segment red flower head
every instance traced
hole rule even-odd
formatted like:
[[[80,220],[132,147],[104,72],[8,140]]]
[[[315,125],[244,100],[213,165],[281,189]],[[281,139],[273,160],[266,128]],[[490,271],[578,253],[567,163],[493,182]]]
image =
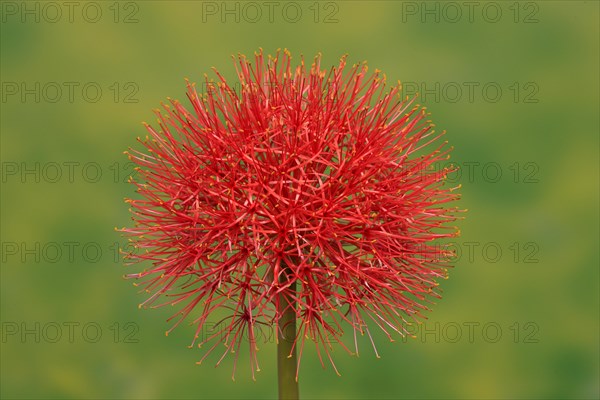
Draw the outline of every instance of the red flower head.
[[[131,263],[150,260],[151,268],[128,276],[143,279],[144,288],[153,295],[142,305],[152,304],[160,298],[179,308],[173,328],[192,313],[197,328],[194,342],[212,342],[208,354],[220,343],[225,343],[225,353],[238,350],[243,340],[248,340],[253,368],[258,368],[255,342],[258,325],[267,324],[282,332],[286,324],[298,325],[290,344],[301,355],[307,338],[314,342],[318,353],[330,359],[329,340],[340,341],[343,323],[370,337],[368,325],[377,325],[391,338],[392,330],[405,335],[405,324],[419,317],[432,297],[438,297],[436,280],[446,276],[448,253],[434,240],[457,235],[455,228],[443,224],[455,220],[455,209],[445,205],[459,197],[443,184],[447,171],[431,167],[448,159],[449,148],[433,130],[424,110],[400,99],[400,86],[385,90],[385,78],[377,71],[369,76],[364,64],[347,69],[344,57],[338,67],[324,72],[317,57],[309,69],[303,62],[293,68],[288,51],[266,59],[260,51],[253,63],[240,55],[236,67],[241,85],[235,91],[217,71],[217,83],[206,79],[207,93],[198,94],[193,83],[187,86],[191,110],[174,100],[157,113],[160,129],[145,125],[150,135],[143,142],[146,152],[131,151],[129,156],[138,166],[137,191],[143,198],[129,201],[136,227],[125,229],[138,250],[127,255]],[[215,334],[205,335],[203,329],[221,319]]]

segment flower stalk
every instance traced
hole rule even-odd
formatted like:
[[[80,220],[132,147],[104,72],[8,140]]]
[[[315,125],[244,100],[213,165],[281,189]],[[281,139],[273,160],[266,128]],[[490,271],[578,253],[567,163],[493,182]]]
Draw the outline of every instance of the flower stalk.
[[[278,322],[277,347],[278,390],[279,400],[295,400],[299,399],[299,392],[297,376],[297,353],[295,344],[296,338],[296,306],[294,298],[296,294],[296,281],[290,278],[291,273],[289,267],[285,266],[282,272],[284,283],[290,282],[288,290],[282,291],[279,296],[278,303],[278,312],[279,318]]]

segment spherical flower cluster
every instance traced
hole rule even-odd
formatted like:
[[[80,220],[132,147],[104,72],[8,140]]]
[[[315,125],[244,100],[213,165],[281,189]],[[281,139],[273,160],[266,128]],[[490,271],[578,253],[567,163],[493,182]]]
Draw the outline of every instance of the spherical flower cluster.
[[[265,324],[282,331],[281,316],[291,312],[299,325],[292,338],[300,360],[306,342],[314,342],[318,354],[331,360],[329,342],[340,341],[345,325],[357,333],[370,335],[369,326],[378,326],[391,338],[393,333],[406,334],[406,324],[420,317],[433,298],[439,297],[437,280],[446,276],[448,254],[438,240],[458,235],[456,228],[447,224],[456,219],[456,209],[447,205],[459,196],[443,183],[449,169],[433,168],[446,162],[450,149],[427,119],[425,111],[410,100],[400,98],[401,85],[387,89],[381,72],[368,73],[365,63],[347,67],[345,58],[327,72],[321,68],[319,55],[308,68],[303,59],[294,67],[287,51],[266,57],[260,51],[252,62],[240,55],[235,63],[240,83],[232,87],[218,71],[216,81],[205,80],[207,92],[199,94],[194,84],[188,83],[189,108],[174,100],[157,112],[159,129],[148,125],[143,151],[129,150],[129,158],[139,166],[134,182],[139,198],[129,200],[135,226],[123,229],[137,249],[126,256],[131,264],[140,262],[148,268],[131,276],[152,296],[143,305],[176,305],[173,328],[189,316],[196,327],[195,344],[211,343],[208,353],[224,343],[224,354],[238,350],[243,341],[248,341],[253,369],[259,369],[256,354],[256,329]],[[203,328],[219,319],[215,333],[204,336]]]

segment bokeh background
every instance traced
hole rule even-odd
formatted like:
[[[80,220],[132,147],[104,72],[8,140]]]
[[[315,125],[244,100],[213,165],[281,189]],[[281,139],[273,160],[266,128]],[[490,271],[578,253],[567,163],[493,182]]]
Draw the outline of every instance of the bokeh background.
[[[296,58],[323,53],[323,65],[333,65],[347,52],[351,63],[367,60],[371,69],[382,69],[390,82],[403,81],[407,96],[419,91],[438,128],[448,130],[447,138],[455,147],[452,160],[463,169],[452,178],[462,185],[462,206],[469,209],[468,218],[460,223],[462,236],[455,245],[458,255],[449,280],[442,282],[444,294],[423,326],[413,328],[415,337],[390,343],[383,334],[374,334],[381,360],[376,358],[367,339],[361,338],[361,357],[351,357],[338,347],[334,354],[341,378],[329,366],[323,371],[313,349],[306,349],[301,368],[301,394],[305,399],[488,398],[599,398],[599,267],[598,250],[599,114],[599,6],[597,1],[474,2],[333,1],[329,2],[209,2],[179,1],[1,2],[1,243],[1,398],[145,399],[275,398],[276,394],[275,345],[269,335],[260,347],[261,372],[251,381],[247,352],[240,353],[235,383],[231,380],[232,357],[213,368],[215,360],[196,366],[205,349],[188,349],[194,327],[181,326],[165,338],[171,309],[139,310],[137,306],[145,297],[121,277],[126,271],[116,250],[127,243],[112,229],[129,224],[127,205],[121,200],[134,192],[125,179],[133,172],[123,152],[145,133],[140,121],[154,122],[152,110],[169,96],[185,100],[184,77],[200,83],[213,66],[233,81],[232,54],[288,48]]]

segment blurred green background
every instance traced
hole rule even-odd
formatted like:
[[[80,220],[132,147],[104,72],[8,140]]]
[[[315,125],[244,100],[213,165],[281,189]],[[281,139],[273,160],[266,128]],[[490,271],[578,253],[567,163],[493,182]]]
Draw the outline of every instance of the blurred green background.
[[[232,357],[227,357],[216,370],[211,363],[195,366],[205,349],[188,349],[194,328],[182,325],[165,338],[172,309],[138,310],[137,304],[146,298],[121,277],[126,272],[114,250],[125,242],[112,228],[129,224],[128,210],[122,199],[134,191],[125,181],[132,169],[123,153],[144,131],[140,121],[154,122],[152,110],[169,96],[185,101],[185,77],[200,83],[213,65],[233,81],[232,54],[288,48],[295,58],[323,53],[323,66],[334,65],[347,52],[351,63],[364,61],[386,73],[389,82],[403,81],[407,95],[418,90],[438,128],[447,130],[447,138],[455,147],[452,160],[461,167],[462,207],[470,209],[462,224],[456,266],[442,284],[444,295],[422,327],[414,329],[415,339],[398,339],[392,344],[379,332],[374,336],[382,359],[375,358],[368,340],[361,338],[361,357],[351,357],[337,347],[334,354],[341,378],[328,366],[323,372],[313,349],[307,346],[301,366],[301,395],[307,399],[486,398],[599,398],[599,309],[598,208],[599,4],[595,1],[491,2],[417,2],[373,1],[303,2],[204,2],[184,1],[2,2],[1,32],[1,146],[2,168],[1,219],[1,398],[34,398],[272,398],[276,397],[275,343],[260,345],[261,372],[251,381],[247,352],[240,353],[235,383],[231,381]]]

